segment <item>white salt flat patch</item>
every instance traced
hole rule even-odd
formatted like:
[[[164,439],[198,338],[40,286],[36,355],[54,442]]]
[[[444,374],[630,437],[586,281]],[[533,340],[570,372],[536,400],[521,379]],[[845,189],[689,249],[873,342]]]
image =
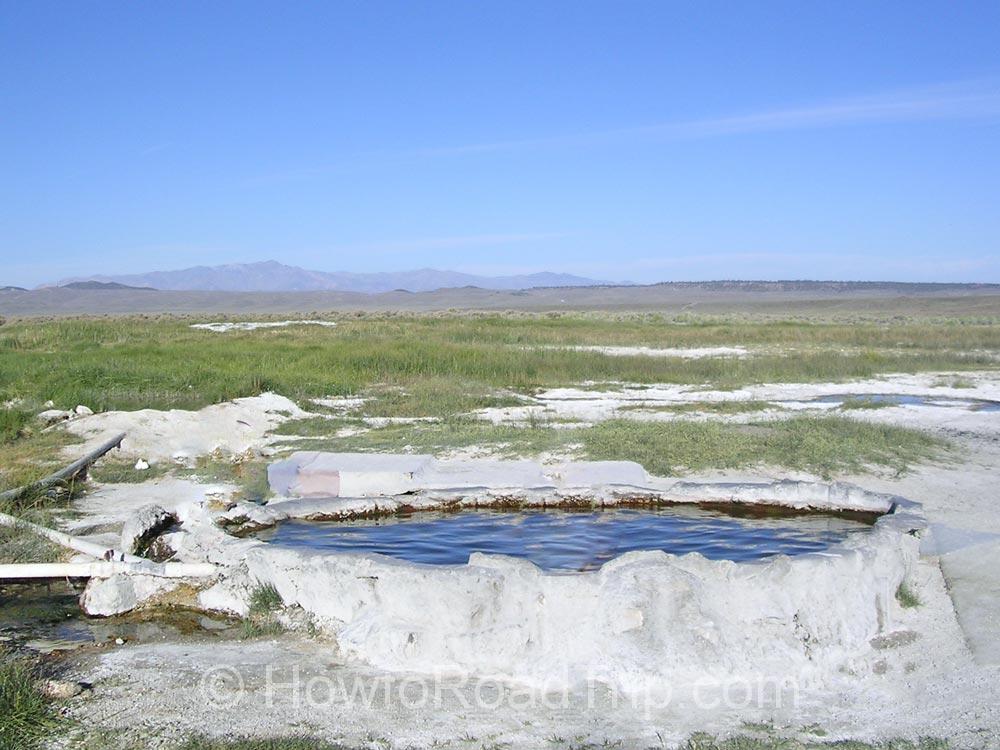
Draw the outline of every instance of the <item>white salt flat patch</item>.
[[[754,385],[728,391],[706,390],[697,386],[668,384],[609,383],[604,391],[597,389],[595,384],[583,384],[588,387],[544,389],[535,394],[532,405],[512,407],[492,407],[475,411],[476,416],[497,424],[522,422],[532,418],[552,420],[573,419],[588,423],[623,417],[640,421],[652,419],[697,418],[694,414],[655,413],[656,408],[697,403],[715,403],[741,401],[764,401],[774,403],[786,413],[805,410],[833,412],[839,409],[840,403],[814,401],[818,398],[840,395],[845,397],[884,394],[953,399],[972,402],[977,400],[1000,401],[1000,375],[994,371],[957,373],[892,374],[877,378],[839,383],[786,383]],[[906,426],[932,428],[946,421],[951,427],[1000,425],[996,412],[978,412],[953,405],[896,405],[880,409],[850,411],[851,418],[872,421],[888,421]],[[745,421],[763,418],[774,410],[730,415],[710,414],[713,421]],[[973,384],[968,388],[956,388],[939,385],[942,377],[960,378]],[[648,408],[646,412],[632,410]]]
[[[73,454],[91,449],[120,433],[127,433],[121,449],[128,455],[141,457],[153,464],[164,461],[191,464],[197,457],[217,452],[235,455],[251,450],[259,450],[269,442],[268,434],[286,419],[311,416],[289,399],[272,393],[208,406],[198,411],[170,410],[111,411],[78,418],[67,424],[67,429],[85,439],[84,447],[73,446]]]
[[[254,322],[250,321],[236,322],[218,322],[191,324],[190,328],[221,333],[232,331],[248,331],[271,328],[279,328],[297,325],[315,325],[323,327],[336,327],[336,323],[331,321],[309,320],[288,320],[273,322]]]
[[[204,484],[194,480],[174,477],[163,477],[143,484],[106,484],[73,500],[72,507],[74,515],[66,519],[64,529],[72,533],[95,526],[120,524],[145,505],[156,504],[174,513],[180,506],[193,502],[200,502],[213,497],[228,498],[237,488],[233,485],[222,483]]]

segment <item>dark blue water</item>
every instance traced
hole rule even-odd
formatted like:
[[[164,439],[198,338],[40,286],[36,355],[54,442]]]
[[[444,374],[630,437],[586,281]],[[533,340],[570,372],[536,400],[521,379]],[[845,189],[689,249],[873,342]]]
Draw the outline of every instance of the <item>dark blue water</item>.
[[[696,506],[666,506],[658,508],[591,510],[537,510],[507,511],[473,510],[453,512],[423,511],[364,521],[330,522],[288,521],[259,533],[257,537],[274,544],[321,551],[378,553],[420,563],[439,564],[465,564],[472,552],[496,553],[527,559],[547,570],[591,570],[630,550],[660,550],[677,554],[698,552],[709,558],[746,561],[782,554],[795,555],[823,550],[851,535],[871,528],[867,523],[824,514],[747,518]]]
[[[834,403],[839,404],[849,400],[874,404],[933,406],[964,408],[975,411],[995,412],[1000,410],[1000,402],[978,399],[964,399],[953,397],[942,397],[896,394],[837,394],[813,398],[812,403]]]

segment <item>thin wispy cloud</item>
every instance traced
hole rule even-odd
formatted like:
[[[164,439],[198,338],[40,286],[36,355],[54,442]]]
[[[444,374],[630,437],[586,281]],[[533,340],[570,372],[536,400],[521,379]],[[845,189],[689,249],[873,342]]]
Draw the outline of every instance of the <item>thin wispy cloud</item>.
[[[168,142],[164,143],[160,143],[151,145],[143,148],[138,152],[140,156],[148,156],[165,150],[171,147],[171,143]]]
[[[422,149],[418,152],[427,156],[441,156],[483,153],[531,148],[584,146],[644,137],[662,139],[703,138],[765,132],[826,128],[871,123],[891,123],[1000,117],[1000,83],[979,81],[948,84],[819,102],[793,107],[699,119],[674,121],[600,131]]]
[[[495,246],[542,241],[565,238],[569,234],[561,232],[534,232],[536,233],[481,234],[418,238],[377,243],[363,246],[363,249],[377,251],[396,251],[459,248]]]
[[[317,160],[308,166],[249,177],[241,181],[242,186],[250,188],[363,172],[373,169],[387,170],[412,168],[429,159],[540,149],[585,148],[643,141],[659,142],[736,136],[746,134],[830,128],[883,123],[909,123],[950,120],[1000,119],[1000,80],[977,80],[891,91],[868,95],[827,100],[795,106],[704,118],[663,122],[604,130],[396,151],[370,151]]]

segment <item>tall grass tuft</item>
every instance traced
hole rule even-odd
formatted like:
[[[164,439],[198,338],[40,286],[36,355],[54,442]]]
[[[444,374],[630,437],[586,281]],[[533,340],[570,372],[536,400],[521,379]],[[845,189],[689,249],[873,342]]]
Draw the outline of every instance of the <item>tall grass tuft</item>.
[[[279,635],[284,632],[285,628],[277,618],[276,614],[282,607],[282,598],[273,584],[263,584],[255,587],[250,594],[248,616],[242,621],[241,637],[247,639]]]
[[[46,736],[50,734],[56,723],[55,714],[36,686],[38,676],[34,667],[22,658],[0,652],[0,750],[32,750],[39,747]]]
[[[29,411],[12,407],[0,407],[0,445],[10,444],[24,436],[33,416]]]

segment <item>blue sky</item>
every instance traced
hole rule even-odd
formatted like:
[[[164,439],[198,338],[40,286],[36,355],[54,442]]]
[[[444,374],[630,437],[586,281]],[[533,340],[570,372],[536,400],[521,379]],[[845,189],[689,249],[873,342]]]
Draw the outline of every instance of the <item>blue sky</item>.
[[[378,271],[430,266],[490,274],[552,270],[614,280],[746,278],[890,279],[1000,282],[1000,2],[597,2],[58,3],[1,1],[0,6],[0,284],[34,285],[77,274],[129,272],[270,259],[322,270]]]

